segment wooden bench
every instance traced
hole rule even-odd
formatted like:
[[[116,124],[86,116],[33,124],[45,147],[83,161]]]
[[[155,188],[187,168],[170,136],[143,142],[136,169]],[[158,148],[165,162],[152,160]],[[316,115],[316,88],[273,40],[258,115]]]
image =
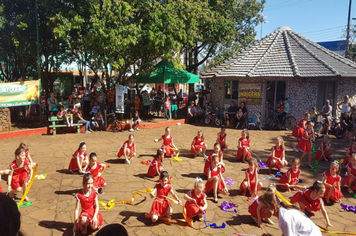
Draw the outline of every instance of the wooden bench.
[[[52,125],[48,125],[50,126],[48,127],[53,129],[53,135],[56,135],[57,131],[57,128],[65,127],[69,127],[68,126],[67,124],[58,124],[55,122],[60,122],[64,120],[63,118],[59,118],[55,116],[53,116],[48,118],[49,121],[52,122]],[[80,127],[84,124],[78,123],[74,123],[72,126],[77,128],[77,132],[79,135],[80,131]]]

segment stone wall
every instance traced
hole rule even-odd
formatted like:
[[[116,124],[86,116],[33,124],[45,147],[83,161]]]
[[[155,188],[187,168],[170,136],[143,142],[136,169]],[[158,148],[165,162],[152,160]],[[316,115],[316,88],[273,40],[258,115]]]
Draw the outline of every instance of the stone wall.
[[[0,108],[0,132],[3,131],[9,131],[11,127],[11,118],[10,109],[8,108]]]
[[[294,116],[298,121],[303,118],[304,112],[311,112],[312,108],[317,105],[318,85],[318,81],[314,79],[294,79],[291,81],[287,81],[286,86],[286,96],[288,99],[290,106],[290,115]]]

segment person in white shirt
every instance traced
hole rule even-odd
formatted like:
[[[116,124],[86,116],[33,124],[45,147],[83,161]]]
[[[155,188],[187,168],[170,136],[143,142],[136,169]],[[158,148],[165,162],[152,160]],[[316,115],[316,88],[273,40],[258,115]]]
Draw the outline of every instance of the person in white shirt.
[[[321,232],[317,226],[313,222],[313,221],[300,211],[298,207],[294,205],[288,205],[285,203],[280,201],[276,194],[272,194],[272,196],[262,209],[267,218],[271,217],[273,215],[277,217],[279,222],[279,227],[282,232],[282,236],[322,236]]]

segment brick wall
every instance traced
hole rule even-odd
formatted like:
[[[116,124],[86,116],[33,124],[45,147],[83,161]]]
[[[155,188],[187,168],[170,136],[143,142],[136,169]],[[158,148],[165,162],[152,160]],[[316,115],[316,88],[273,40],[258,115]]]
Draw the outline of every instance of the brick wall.
[[[9,131],[11,127],[11,118],[10,109],[8,108],[0,108],[0,132],[3,131]]]

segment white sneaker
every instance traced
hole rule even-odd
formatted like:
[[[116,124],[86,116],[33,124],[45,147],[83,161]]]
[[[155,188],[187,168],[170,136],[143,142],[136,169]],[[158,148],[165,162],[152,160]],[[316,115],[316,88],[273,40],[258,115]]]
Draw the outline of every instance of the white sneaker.
[[[129,128],[129,132],[133,132],[135,130],[131,128],[130,130]]]
[[[298,153],[299,151],[297,147],[294,147],[294,151]]]
[[[73,127],[73,123],[71,123],[71,127]]]
[[[137,126],[136,131],[139,131],[139,128]]]

